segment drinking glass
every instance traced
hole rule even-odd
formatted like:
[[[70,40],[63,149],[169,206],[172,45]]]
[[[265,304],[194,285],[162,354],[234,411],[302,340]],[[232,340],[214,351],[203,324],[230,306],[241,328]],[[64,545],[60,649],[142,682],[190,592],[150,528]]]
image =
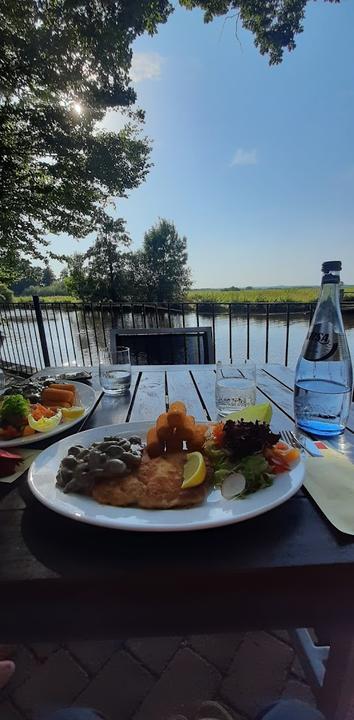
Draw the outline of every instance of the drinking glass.
[[[256,400],[256,366],[252,359],[234,363],[228,363],[218,360],[216,367],[216,384],[215,393],[216,405],[218,412],[221,416],[226,416],[231,413],[255,404]]]
[[[131,369],[130,352],[128,347],[117,347],[117,349],[112,351],[106,348],[99,352],[99,379],[101,387],[106,394],[115,396],[123,394],[130,390],[131,378]]]

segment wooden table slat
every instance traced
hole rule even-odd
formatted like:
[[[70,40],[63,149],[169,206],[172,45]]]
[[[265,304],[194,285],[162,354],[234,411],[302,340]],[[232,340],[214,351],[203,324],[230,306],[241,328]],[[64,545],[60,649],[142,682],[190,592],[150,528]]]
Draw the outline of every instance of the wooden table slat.
[[[286,385],[290,390],[293,390],[294,382],[294,376],[295,372],[293,368],[288,367],[276,364],[265,364],[262,368],[265,372]]]
[[[215,384],[216,374],[213,366],[204,366],[201,368],[193,368],[192,373],[195,382],[202,397],[210,419],[214,421],[217,417],[217,412],[215,402]]]
[[[205,410],[201,402],[190,372],[186,369],[184,372],[174,373],[171,367],[167,372],[167,389],[169,405],[176,400],[183,400],[186,406],[188,414],[194,416],[196,421],[205,422],[208,418]]]
[[[155,421],[160,414],[166,411],[165,371],[159,370],[150,373],[146,371],[142,372],[140,378],[132,409],[130,416],[129,421]]]
[[[263,392],[265,396],[272,400],[277,406],[293,420],[294,415],[293,412],[293,392],[276,380],[265,373],[264,370],[257,370],[257,387]]]
[[[133,368],[130,392],[119,396],[111,396],[104,393],[102,395],[99,407],[99,412],[93,414],[89,419],[85,426],[85,430],[95,427],[105,425],[118,424],[126,422],[127,416],[135,390],[135,387],[139,377],[139,372]]]

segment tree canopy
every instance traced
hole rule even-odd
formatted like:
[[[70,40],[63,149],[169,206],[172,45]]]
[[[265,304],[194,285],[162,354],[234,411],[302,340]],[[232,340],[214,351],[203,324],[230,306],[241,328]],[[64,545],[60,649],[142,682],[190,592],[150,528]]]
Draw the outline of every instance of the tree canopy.
[[[179,235],[173,223],[162,219],[145,234],[143,248],[133,252],[126,249],[131,240],[126,232],[124,221],[119,219],[106,226],[104,231],[100,231],[95,241],[86,253],[76,254],[68,259],[68,273],[64,280],[68,291],[83,300],[89,299],[95,301],[166,301],[181,300],[191,285],[190,271],[187,264],[187,239]]]
[[[22,273],[19,274],[15,282],[10,284],[12,291],[18,296],[22,295],[26,289],[32,286],[37,286],[50,285],[55,279],[55,275],[51,267],[47,264],[44,268],[39,266],[32,266],[28,260],[24,260],[20,267]]]
[[[135,38],[145,32],[154,33],[159,23],[165,22],[172,8],[167,0],[10,0],[0,0],[0,194],[1,198],[0,261],[3,267],[13,268],[14,253],[18,261],[24,256],[40,259],[46,254],[45,234],[65,232],[75,237],[83,237],[107,220],[107,203],[111,198],[124,196],[127,190],[137,187],[149,170],[149,142],[138,134],[144,117],[143,111],[130,108],[137,98],[128,77],[133,53],[131,47]],[[100,124],[108,109],[120,109],[126,115],[126,125],[118,132],[105,132]]]
[[[154,34],[160,24],[165,22],[174,8],[169,0],[10,0],[0,0],[0,204],[0,279],[11,283],[25,272],[24,258],[43,260],[51,252],[46,235],[64,233],[79,238],[105,227],[114,198],[123,197],[145,179],[149,169],[150,143],[141,133],[144,117],[143,111],[133,107],[136,97],[130,78],[132,44],[136,38],[146,32]],[[186,9],[202,8],[206,23],[218,16],[232,17],[253,33],[255,43],[261,53],[268,55],[270,64],[280,63],[285,49],[294,50],[296,35],[303,31],[303,21],[308,0],[179,0]],[[117,132],[104,131],[102,122],[108,109],[118,111],[125,117],[125,125]]]
[[[52,284],[55,281],[56,277],[54,272],[50,266],[49,267],[49,263],[46,263],[42,273],[42,280],[43,285],[48,286]]]
[[[145,291],[147,299],[157,301],[167,301],[180,299],[184,297],[187,291],[191,286],[191,274],[187,264],[188,259],[187,248],[187,239],[178,234],[174,224],[162,218],[158,223],[145,233],[142,253],[139,259],[143,266]]]
[[[116,302],[127,296],[128,290],[127,265],[127,253],[123,251],[130,243],[130,239],[125,229],[125,222],[121,219],[113,221],[100,231],[94,244],[86,253],[87,265],[87,279],[90,289],[91,287],[90,298],[102,300],[107,299]]]
[[[87,270],[84,265],[86,257],[85,258],[85,253],[74,253],[73,255],[67,258],[67,270],[64,277],[64,282],[67,288],[68,293],[78,298],[83,301],[92,297],[92,289],[89,284],[87,274]]]
[[[252,32],[255,44],[262,55],[268,55],[270,64],[278,64],[283,60],[284,48],[290,51],[296,48],[295,36],[303,31],[303,23],[306,7],[310,0],[180,0],[180,4],[189,9],[200,7],[204,13],[204,21],[208,23],[218,16],[224,16],[235,19],[236,29],[239,20],[244,28]],[[339,3],[341,0],[323,0],[327,2]]]
[[[84,253],[76,253],[72,256],[67,258],[67,270],[63,275],[64,282],[69,293],[78,297],[82,300],[88,300],[101,302],[106,301],[118,302],[123,299],[130,299],[134,296],[135,288],[131,281],[131,267],[133,254],[126,251],[131,241],[125,227],[125,222],[120,218],[114,220],[110,217],[99,230],[98,234],[92,246]]]

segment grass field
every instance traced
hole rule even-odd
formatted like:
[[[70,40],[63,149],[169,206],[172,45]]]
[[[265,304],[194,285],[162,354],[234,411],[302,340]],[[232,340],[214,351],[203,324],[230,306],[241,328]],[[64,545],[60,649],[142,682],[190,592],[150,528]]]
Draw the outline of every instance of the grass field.
[[[76,298],[71,296],[43,296],[39,298],[41,302],[47,302],[51,303],[62,302],[76,303],[80,301]],[[22,296],[18,297],[14,296],[14,302],[22,302],[20,303],[32,302],[32,296]]]
[[[290,287],[288,288],[278,288],[260,289],[240,290],[236,291],[228,290],[207,289],[203,290],[193,290],[188,293],[188,299],[192,302],[218,302],[223,303],[246,302],[312,302],[317,300],[319,293],[319,287]],[[347,294],[349,290],[354,298],[354,287],[346,287],[344,299],[351,299]]]
[[[288,288],[279,288],[240,290],[238,291],[213,289],[191,290],[186,296],[185,301],[196,302],[234,303],[241,302],[302,302],[306,303],[316,301],[319,294],[319,287],[290,287]],[[80,302],[77,298],[69,296],[44,296],[40,298],[42,302],[56,303],[57,302]],[[350,299],[354,300],[354,286],[345,287],[345,292],[344,299],[348,300]],[[21,297],[15,297],[15,302],[31,302],[33,298],[26,296]]]

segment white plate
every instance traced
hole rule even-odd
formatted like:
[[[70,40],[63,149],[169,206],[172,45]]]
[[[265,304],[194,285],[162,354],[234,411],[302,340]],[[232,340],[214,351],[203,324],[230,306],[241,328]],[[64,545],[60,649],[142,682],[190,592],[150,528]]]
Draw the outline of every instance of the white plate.
[[[73,444],[88,446],[108,435],[119,435],[127,437],[138,435],[144,439],[148,428],[153,424],[144,422],[99,427],[76,434],[74,438],[65,438],[43,451],[36,459],[30,469],[28,477],[29,486],[34,494],[44,505],[61,514],[81,522],[117,529],[139,531],[181,531],[196,530],[226,525],[243,521],[268,511],[284,502],[297,492],[302,483],[304,474],[304,464],[302,459],[295,468],[288,473],[277,476],[272,486],[257,492],[242,500],[227,501],[223,498],[219,489],[211,490],[203,504],[197,507],[166,510],[149,510],[133,507],[116,507],[101,505],[90,498],[75,494],[65,494],[55,486],[56,474],[62,459]]]
[[[31,379],[46,377],[55,377],[59,379],[59,381],[63,380],[70,383],[75,382],[87,381],[92,378],[92,373],[91,369],[86,368],[82,366],[61,366],[55,367],[45,368],[37,372],[31,376]],[[62,375],[67,375],[68,377],[63,378]],[[78,376],[76,377],[72,377],[73,374]]]
[[[29,436],[5,441],[0,439],[0,447],[6,448],[11,446],[15,446],[17,447],[29,444],[33,444],[55,435],[60,434],[84,419],[90,412],[96,400],[96,392],[92,387],[82,383],[75,382],[70,384],[72,384],[76,387],[77,400],[77,404],[84,406],[84,414],[73,420],[62,423],[52,430],[48,432]]]

